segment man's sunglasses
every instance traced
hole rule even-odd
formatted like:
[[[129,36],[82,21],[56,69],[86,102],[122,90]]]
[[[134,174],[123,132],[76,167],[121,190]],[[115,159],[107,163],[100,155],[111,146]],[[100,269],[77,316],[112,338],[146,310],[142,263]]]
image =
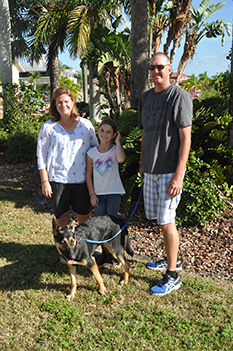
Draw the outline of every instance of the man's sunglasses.
[[[159,71],[163,70],[166,66],[170,66],[170,64],[165,64],[167,65],[150,65],[149,67],[150,71],[153,71],[155,68],[159,70]]]

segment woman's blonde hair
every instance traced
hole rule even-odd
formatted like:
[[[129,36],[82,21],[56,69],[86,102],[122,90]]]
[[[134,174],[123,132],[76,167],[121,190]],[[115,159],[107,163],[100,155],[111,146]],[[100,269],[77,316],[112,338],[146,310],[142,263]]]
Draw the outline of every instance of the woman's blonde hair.
[[[56,99],[60,96],[64,94],[68,95],[74,103],[71,112],[71,118],[72,116],[75,120],[79,115],[79,114],[77,110],[74,97],[72,93],[68,88],[64,87],[60,87],[54,91],[50,104],[49,112],[51,116],[51,119],[56,122],[60,120],[60,115],[56,107]]]

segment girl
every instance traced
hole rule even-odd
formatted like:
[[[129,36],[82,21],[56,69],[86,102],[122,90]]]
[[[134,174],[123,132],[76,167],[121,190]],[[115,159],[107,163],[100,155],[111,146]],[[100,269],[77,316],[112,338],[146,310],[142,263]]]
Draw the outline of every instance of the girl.
[[[121,200],[121,195],[125,193],[125,191],[120,178],[119,171],[119,163],[125,162],[125,154],[120,142],[121,136],[117,129],[115,121],[109,118],[102,121],[97,130],[100,143],[98,146],[92,148],[87,152],[86,175],[86,181],[90,196],[90,200],[96,216],[111,215],[117,218]],[[112,257],[103,257],[104,252],[98,263],[101,264],[105,259],[105,267],[112,265]],[[115,139],[115,145],[112,144],[112,139]]]

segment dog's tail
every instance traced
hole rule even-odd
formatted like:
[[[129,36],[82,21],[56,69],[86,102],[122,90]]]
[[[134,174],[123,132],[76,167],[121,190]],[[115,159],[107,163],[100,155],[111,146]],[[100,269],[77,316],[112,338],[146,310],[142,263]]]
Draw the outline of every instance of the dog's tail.
[[[134,252],[130,245],[130,242],[128,232],[127,235],[125,237],[125,247],[124,247],[126,252],[131,256],[135,255],[134,254]]]

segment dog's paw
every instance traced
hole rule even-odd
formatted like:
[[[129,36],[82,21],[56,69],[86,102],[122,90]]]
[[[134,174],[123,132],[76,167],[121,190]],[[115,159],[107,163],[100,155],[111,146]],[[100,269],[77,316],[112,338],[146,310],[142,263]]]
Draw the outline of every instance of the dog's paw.
[[[121,280],[120,282],[120,286],[124,286],[128,284],[128,281],[124,280]]]
[[[73,300],[75,296],[75,294],[69,294],[68,296],[67,294],[66,300],[69,301]]]
[[[102,296],[106,295],[107,293],[107,289],[104,287],[102,287],[102,289],[101,287],[99,291]]]
[[[119,269],[123,266],[121,262],[118,262],[115,266],[116,269]]]

